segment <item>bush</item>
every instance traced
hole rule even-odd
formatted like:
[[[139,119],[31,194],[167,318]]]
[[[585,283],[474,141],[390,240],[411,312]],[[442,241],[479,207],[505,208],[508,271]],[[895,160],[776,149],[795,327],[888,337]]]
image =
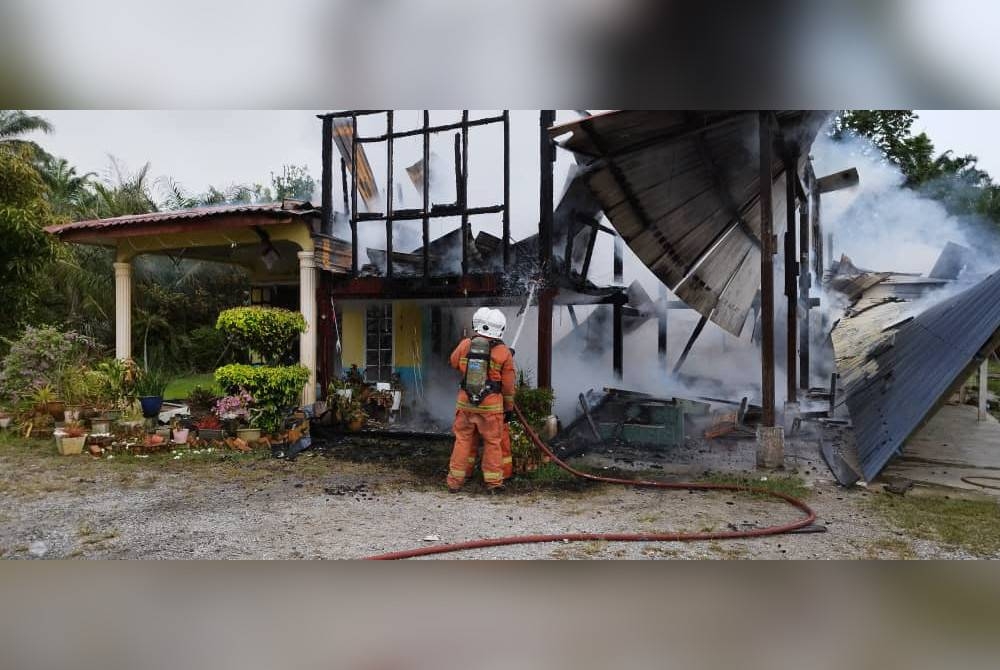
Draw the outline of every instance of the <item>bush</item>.
[[[226,393],[233,394],[245,389],[254,399],[256,408],[262,413],[257,425],[268,432],[277,432],[288,410],[297,406],[300,394],[309,377],[308,369],[300,365],[267,367],[238,364],[233,364],[219,368],[215,373],[216,382]]]
[[[218,317],[216,328],[224,333],[235,347],[249,350],[258,354],[269,364],[277,364],[290,353],[296,336],[306,331],[306,323],[301,313],[272,307],[239,307],[223,311]]]
[[[10,349],[0,365],[0,399],[9,402],[18,402],[30,396],[36,388],[46,385],[56,386],[60,372],[67,369],[83,367],[96,348],[90,339],[73,332],[62,332],[53,327],[46,326],[37,328],[28,326],[19,339],[10,342]]]
[[[551,414],[554,398],[553,390],[542,388],[532,388],[523,384],[517,387],[515,402],[521,410],[531,427],[537,432],[540,428],[545,418]],[[534,470],[543,464],[542,453],[529,438],[519,420],[514,420],[509,425],[513,463],[513,469],[515,473],[524,473]]]

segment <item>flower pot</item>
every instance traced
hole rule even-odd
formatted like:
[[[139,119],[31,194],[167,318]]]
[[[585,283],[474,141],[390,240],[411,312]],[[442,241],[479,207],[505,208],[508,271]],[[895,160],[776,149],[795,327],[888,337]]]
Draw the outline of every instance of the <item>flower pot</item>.
[[[207,429],[198,429],[198,437],[203,440],[220,440],[224,438],[224,431],[220,429]]]
[[[81,406],[77,405],[66,405],[64,412],[65,421],[79,421],[81,416],[82,410]]]
[[[57,446],[58,450],[61,455],[74,455],[82,453],[83,448],[86,441],[86,436],[72,437],[63,436],[61,439],[57,439]]]
[[[173,430],[173,441],[178,444],[186,444],[188,439],[189,433],[189,429],[185,428],[179,428]]]
[[[106,415],[112,422],[120,420],[122,414],[121,410],[112,409],[107,411]]]
[[[240,428],[236,430],[237,437],[249,443],[250,442],[257,441],[261,438],[261,433],[260,429],[254,428]]]
[[[91,419],[91,433],[105,435],[110,433],[110,421],[106,419]]]
[[[160,437],[164,441],[168,441],[171,437],[171,429],[168,427],[159,427],[155,429],[155,434]]]
[[[358,432],[363,428],[364,424],[364,418],[356,418],[348,422],[347,427],[350,432]]]
[[[163,399],[162,396],[144,396],[139,398],[140,403],[143,416],[147,418],[152,418],[158,416],[163,403]]]

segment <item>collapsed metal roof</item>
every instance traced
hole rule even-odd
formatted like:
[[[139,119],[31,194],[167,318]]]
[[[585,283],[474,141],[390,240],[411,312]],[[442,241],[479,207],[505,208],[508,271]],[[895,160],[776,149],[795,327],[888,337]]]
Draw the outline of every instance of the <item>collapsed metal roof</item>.
[[[963,382],[1000,341],[1000,272],[995,272],[982,281],[921,310],[921,298],[934,299],[927,291],[940,288],[942,281],[931,278],[912,278],[894,283],[883,281],[866,290],[834,327],[831,334],[841,387],[854,425],[857,454],[865,479],[873,479],[905,442]]]
[[[565,148],[590,158],[584,177],[610,221],[633,251],[680,299],[730,333],[740,335],[760,285],[760,245],[759,168],[757,156],[757,112],[619,111],[592,116],[550,129],[551,135]],[[780,111],[774,114],[777,124],[775,159],[772,164],[772,191],[775,233],[780,234],[785,222],[785,167],[781,156],[798,156],[802,166],[816,133],[827,116],[826,112]]]

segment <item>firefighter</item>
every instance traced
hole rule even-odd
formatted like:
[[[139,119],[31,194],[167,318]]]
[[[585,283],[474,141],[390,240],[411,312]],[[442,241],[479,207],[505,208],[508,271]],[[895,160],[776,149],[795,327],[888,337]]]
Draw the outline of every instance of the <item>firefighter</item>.
[[[512,412],[515,388],[515,367],[511,353],[502,340],[507,321],[501,311],[482,308],[473,315],[473,336],[461,341],[450,357],[450,364],[462,374],[454,424],[455,444],[450,461],[447,482],[450,492],[457,492],[471,473],[471,466],[475,461],[477,441],[482,440],[482,471],[487,490],[496,491],[502,487],[505,476],[503,445],[504,424]]]

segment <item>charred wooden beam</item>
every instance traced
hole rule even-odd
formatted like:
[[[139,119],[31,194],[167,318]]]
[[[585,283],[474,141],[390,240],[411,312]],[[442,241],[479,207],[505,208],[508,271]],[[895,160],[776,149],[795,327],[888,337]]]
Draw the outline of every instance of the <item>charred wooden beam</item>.
[[[659,296],[657,316],[658,318],[658,358],[661,364],[665,366],[667,359],[667,333],[668,325],[667,290],[665,285],[661,283],[659,286]]]
[[[502,227],[502,249],[504,270],[509,269],[510,259],[510,133],[509,110],[504,110],[502,115],[503,131],[503,204]]]
[[[809,206],[808,197],[803,197],[800,202],[799,211],[799,300],[800,304],[799,335],[799,388],[807,391],[810,387],[810,300],[811,276],[809,260],[810,239]],[[807,187],[803,192],[808,194],[813,176],[811,170],[811,166],[807,165],[806,177]]]
[[[759,197],[761,212],[761,248],[762,369],[762,426],[773,427],[775,423],[775,371],[774,348],[774,273],[773,262],[774,248],[772,210],[772,143],[771,112],[761,111],[758,115],[759,137]]]
[[[386,121],[389,138],[386,144],[387,176],[386,197],[386,217],[385,221],[387,258],[386,263],[386,276],[391,279],[393,274],[393,205],[394,187],[393,182],[394,164],[394,142],[392,135],[394,116],[393,111],[388,111]]]
[[[616,380],[621,381],[623,378],[623,329],[622,325],[623,315],[623,306],[620,301],[616,301],[613,305],[613,363],[613,372]]]
[[[708,320],[706,316],[702,315],[697,323],[671,373],[675,375],[678,373],[685,362],[694,344],[703,330]]]
[[[539,117],[540,182],[539,221],[539,261],[545,281],[548,282],[552,255],[554,206],[553,201],[553,188],[555,153],[555,146],[547,131],[555,122],[555,110],[541,110]],[[538,333],[538,388],[552,388],[552,314],[554,298],[556,290],[547,285],[542,288],[539,297]]]
[[[348,217],[352,215],[349,202],[350,190],[348,186],[346,162],[342,156],[340,160],[341,170],[342,194],[343,199],[344,215]]]
[[[784,237],[784,268],[786,304],[786,402],[797,403],[798,374],[797,370],[798,358],[798,275],[799,271],[797,258],[796,225],[797,194],[795,186],[798,180],[796,168],[798,161],[796,156],[785,163],[786,203],[786,231]]]
[[[430,201],[429,186],[430,164],[430,135],[428,131],[430,124],[429,110],[423,110],[423,130],[422,155],[423,159],[422,180],[422,209],[421,213],[422,225],[422,267],[424,280],[430,276],[430,263],[429,246],[430,242],[429,219]]]
[[[322,206],[322,230],[327,234],[332,234],[333,222],[332,188],[333,188],[332,162],[333,142],[332,131],[333,119],[323,118],[321,123],[322,127]]]
[[[623,240],[620,236],[616,235],[614,239],[613,250],[613,281],[617,284],[621,284],[623,281],[623,250],[624,244]]]
[[[485,118],[468,120],[467,123],[458,122],[427,127],[426,132],[430,134],[434,134],[454,130],[460,130],[464,127],[475,127],[492,124],[499,123],[504,120],[504,115]],[[420,135],[425,133],[424,127],[405,131],[398,131],[375,136],[367,136],[358,138],[359,143],[377,143],[391,139],[398,139]]]
[[[358,162],[357,125],[357,116],[352,116],[352,138],[351,153],[352,163],[351,167],[352,181],[352,200],[351,217],[350,222],[351,228],[352,260],[352,274],[358,274],[358,264],[359,253],[358,244],[358,232],[357,228],[358,220],[358,172],[357,168]]]

